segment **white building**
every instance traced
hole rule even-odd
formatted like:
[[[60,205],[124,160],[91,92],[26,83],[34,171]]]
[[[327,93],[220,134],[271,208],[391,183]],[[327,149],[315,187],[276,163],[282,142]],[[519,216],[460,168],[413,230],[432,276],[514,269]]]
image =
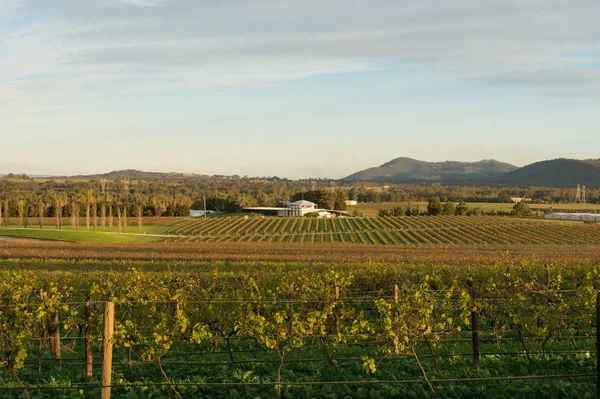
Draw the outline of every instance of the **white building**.
[[[247,207],[242,209],[247,212],[259,213],[265,215],[284,217],[303,217],[309,215],[314,215],[318,217],[330,218],[339,215],[346,215],[346,212],[332,210],[318,209],[316,204],[305,200],[294,201],[296,202],[286,201],[281,201],[282,207]]]
[[[285,208],[278,212],[278,216],[291,216],[302,217],[307,214],[312,213],[317,209],[316,204],[309,201],[303,200],[299,200],[299,201],[284,203]]]
[[[205,215],[205,211],[203,210],[190,210],[189,212],[189,216],[195,218],[199,217],[203,217]],[[208,210],[207,209],[206,214],[211,214],[216,212],[212,210]]]
[[[544,215],[545,219],[563,220],[586,221],[600,221],[600,214],[582,213],[552,213]]]
[[[532,200],[531,198],[513,197],[511,197],[511,201],[514,203],[529,202],[533,201]]]
[[[303,217],[308,215],[326,218],[341,216],[350,216],[346,211],[321,209],[317,208],[317,205],[309,201],[303,200],[294,202],[286,201],[281,201],[282,207],[246,207],[242,209],[246,212],[255,213],[260,213],[260,215],[286,217]]]

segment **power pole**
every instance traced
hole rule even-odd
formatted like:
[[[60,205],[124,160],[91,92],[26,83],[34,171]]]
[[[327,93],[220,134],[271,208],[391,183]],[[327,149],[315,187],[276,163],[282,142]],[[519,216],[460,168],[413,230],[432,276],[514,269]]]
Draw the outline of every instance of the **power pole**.
[[[207,217],[206,212],[207,214],[206,205],[206,197],[203,197],[204,205],[204,218],[206,218]]]

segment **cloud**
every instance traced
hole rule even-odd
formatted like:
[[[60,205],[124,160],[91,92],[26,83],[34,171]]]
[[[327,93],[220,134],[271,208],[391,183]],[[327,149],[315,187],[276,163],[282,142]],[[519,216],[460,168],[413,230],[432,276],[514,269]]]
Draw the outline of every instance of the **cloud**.
[[[182,88],[229,87],[257,87],[327,74],[353,73],[405,66],[421,69],[422,76],[432,79],[472,80],[495,86],[520,86],[550,94],[595,96],[599,89],[600,4],[595,0],[515,0],[500,2],[493,0],[461,0],[452,2],[380,0],[375,7],[372,1],[308,0],[301,2],[283,2],[272,0],[200,2],[196,0],[0,0],[0,102],[12,104],[12,111],[28,106],[40,109],[108,93],[140,91],[150,92]],[[588,54],[584,57],[573,57],[576,52]]]
[[[120,5],[127,5],[141,7],[155,7],[161,5],[162,2],[159,0],[107,0],[107,4],[119,6]]]

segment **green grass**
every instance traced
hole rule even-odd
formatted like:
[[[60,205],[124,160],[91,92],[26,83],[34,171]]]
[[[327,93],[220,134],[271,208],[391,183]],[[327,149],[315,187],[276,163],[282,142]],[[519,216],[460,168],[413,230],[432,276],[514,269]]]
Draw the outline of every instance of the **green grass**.
[[[355,206],[348,206],[346,210],[350,213],[356,211],[363,214],[363,216],[376,216],[380,209],[391,209],[395,207],[400,206],[406,209],[409,203],[407,202],[401,202],[399,203],[360,203]],[[534,211],[552,208],[556,211],[589,211],[600,210],[600,204],[527,204]],[[470,209],[477,208],[486,211],[499,211],[508,212],[512,211],[514,203],[497,203],[475,202],[466,203]],[[426,211],[427,206],[427,202],[410,202],[411,208],[417,208],[421,211]]]
[[[0,236],[5,236],[12,237],[62,241],[83,242],[123,243],[144,242],[154,241],[156,237],[140,235],[124,235],[116,233],[109,233],[80,230],[65,229],[61,230],[49,229],[40,230],[39,228],[35,228],[21,229],[11,228],[9,229],[0,229]]]

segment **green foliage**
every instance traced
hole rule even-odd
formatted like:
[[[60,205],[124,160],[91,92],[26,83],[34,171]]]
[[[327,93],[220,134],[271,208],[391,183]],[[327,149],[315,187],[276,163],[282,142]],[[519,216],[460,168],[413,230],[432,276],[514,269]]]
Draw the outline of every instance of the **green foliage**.
[[[36,339],[59,327],[62,336],[77,338],[85,322],[80,304],[88,298],[100,315],[102,302],[110,299],[117,304],[114,344],[119,356],[130,354],[136,359],[129,378],[116,369],[115,382],[171,381],[183,397],[236,397],[273,396],[274,392],[258,386],[213,388],[202,385],[208,382],[281,382],[281,397],[424,397],[429,394],[420,384],[290,387],[284,381],[395,380],[423,378],[415,360],[420,357],[439,397],[479,397],[502,398],[504,393],[512,397],[552,397],[555,389],[566,397],[582,397],[594,382],[561,380],[553,387],[544,380],[489,382],[485,391],[481,384],[435,383],[438,379],[473,377],[470,360],[457,354],[469,352],[471,311],[479,312],[480,325],[494,340],[488,350],[523,353],[527,351],[545,354],[512,356],[508,362],[495,355],[483,355],[480,376],[527,375],[528,366],[532,374],[591,373],[594,369],[593,349],[594,341],[578,341],[577,351],[564,355],[572,343],[562,338],[594,332],[590,311],[599,287],[597,263],[556,265],[531,262],[452,264],[379,263],[373,262],[350,263],[256,262],[237,263],[218,261],[193,264],[173,263],[166,264],[122,262],[93,262],[71,261],[41,263],[36,270],[20,270],[20,262],[7,260],[0,272],[0,333],[0,365],[18,374],[25,383],[46,386],[56,383],[55,377],[38,380],[37,371],[28,371],[27,363],[35,364],[40,342]],[[115,388],[114,397],[170,396],[170,386]],[[82,383],[83,376],[67,371],[56,374],[61,384]],[[100,318],[94,316],[92,339],[100,339]],[[155,366],[168,356],[174,360],[165,361],[164,376]],[[60,325],[52,324],[55,311],[60,313]],[[11,386],[12,381],[0,378],[0,386]],[[286,364],[276,376],[278,362]],[[306,361],[321,356],[324,362]],[[393,285],[399,285],[396,298]]]
[[[513,206],[513,214],[517,216],[527,216],[531,215],[531,210],[529,206],[522,202],[519,202]]]
[[[455,215],[459,216],[463,216],[468,214],[469,210],[469,208],[465,202],[461,200],[457,206],[456,207],[455,211]]]
[[[448,201],[446,201],[443,205],[442,214],[447,216],[454,215],[455,215],[456,211],[456,207],[452,202]]]
[[[443,203],[442,205],[440,198],[437,196],[433,196],[429,201],[427,207],[427,212],[429,215],[436,216],[442,214],[443,210]]]

